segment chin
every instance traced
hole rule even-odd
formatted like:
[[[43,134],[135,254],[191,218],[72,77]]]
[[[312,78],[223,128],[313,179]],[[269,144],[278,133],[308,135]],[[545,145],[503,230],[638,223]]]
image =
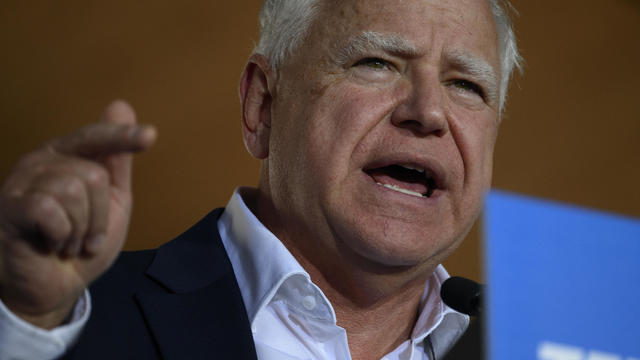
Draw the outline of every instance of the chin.
[[[430,229],[420,226],[402,223],[394,224],[392,219],[385,221],[378,221],[368,226],[344,226],[338,238],[340,250],[345,254],[349,254],[364,263],[374,268],[402,268],[411,267],[434,266],[438,264],[460,244],[461,240],[439,229]]]

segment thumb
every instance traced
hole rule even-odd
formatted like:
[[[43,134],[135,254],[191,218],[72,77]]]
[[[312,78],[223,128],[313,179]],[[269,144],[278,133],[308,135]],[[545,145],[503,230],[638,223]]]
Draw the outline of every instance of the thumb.
[[[131,132],[127,135],[139,145],[139,150],[143,151],[150,147],[154,142],[157,135],[155,128],[148,126],[136,126],[136,116],[132,107],[125,100],[116,100],[107,106],[102,115],[100,121],[104,122],[131,126]],[[106,156],[102,161],[110,173],[112,186],[120,190],[127,192],[131,192],[131,170],[133,157],[131,152],[123,152]]]

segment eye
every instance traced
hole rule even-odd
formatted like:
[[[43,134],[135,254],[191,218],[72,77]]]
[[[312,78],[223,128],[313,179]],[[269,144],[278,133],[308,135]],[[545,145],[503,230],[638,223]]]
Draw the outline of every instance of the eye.
[[[391,68],[391,64],[384,60],[379,58],[365,58],[361,60],[360,60],[353,65],[355,67],[359,66],[363,66],[374,70],[383,70]]]
[[[463,91],[467,91],[475,93],[484,99],[485,97],[484,91],[483,91],[482,87],[475,83],[467,80],[459,79],[452,82],[454,86],[458,89]]]

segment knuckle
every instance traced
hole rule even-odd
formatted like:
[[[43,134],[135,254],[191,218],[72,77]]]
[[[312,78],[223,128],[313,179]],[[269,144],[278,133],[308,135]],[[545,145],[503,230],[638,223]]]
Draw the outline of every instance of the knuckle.
[[[53,197],[49,195],[41,194],[36,195],[32,195],[27,197],[26,202],[26,211],[29,216],[33,218],[53,218],[59,215],[60,206],[57,200]]]
[[[98,166],[91,168],[87,170],[86,175],[86,180],[90,186],[106,186],[109,181],[109,175],[105,169]]]
[[[28,197],[26,208],[26,216],[33,225],[50,241],[52,246],[68,239],[72,232],[72,224],[70,223],[63,207],[56,198],[48,194],[35,194]]]
[[[0,195],[0,201],[18,201],[23,197],[24,193],[23,189],[17,188],[6,188],[4,189],[3,189]]]
[[[62,185],[61,190],[64,196],[72,198],[77,198],[83,196],[85,190],[83,184],[81,180],[75,177],[69,177],[64,180]]]
[[[36,171],[41,170],[45,167],[42,164],[46,156],[47,156],[44,150],[37,150],[39,151],[34,151],[26,154],[21,157],[16,164],[16,169],[27,169],[31,171]]]
[[[46,146],[38,150],[25,154],[21,157],[18,160],[7,177],[6,184],[10,184],[14,180],[20,183],[23,188],[25,179],[32,179],[42,175],[56,168],[60,161],[59,157],[50,148]]]

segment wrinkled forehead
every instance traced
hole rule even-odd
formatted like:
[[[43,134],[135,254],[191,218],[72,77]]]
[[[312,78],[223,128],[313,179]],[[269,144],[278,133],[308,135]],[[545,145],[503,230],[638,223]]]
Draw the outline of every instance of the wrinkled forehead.
[[[442,23],[450,22],[461,24],[472,19],[482,22],[483,21],[493,22],[489,0],[318,0],[319,18],[326,22],[333,20],[334,25],[345,20],[353,25],[360,25],[379,22],[396,21],[408,25],[418,19],[428,19],[432,15],[437,14]]]
[[[497,56],[497,33],[495,23],[488,0],[320,0],[317,17],[310,28],[310,38],[313,44],[326,43],[338,44],[362,33],[374,31],[378,33],[395,34],[414,44],[418,51],[429,51],[428,47],[446,45],[488,57]]]

